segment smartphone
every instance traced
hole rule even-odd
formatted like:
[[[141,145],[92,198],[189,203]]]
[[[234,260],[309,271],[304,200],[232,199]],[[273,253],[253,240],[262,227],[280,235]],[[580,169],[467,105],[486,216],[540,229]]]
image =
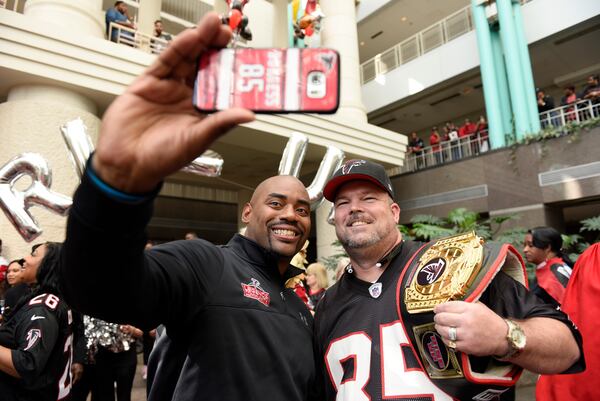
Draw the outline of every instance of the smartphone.
[[[244,48],[227,48],[219,50],[208,50],[199,58],[193,98],[194,106],[202,112],[208,113],[235,107],[242,107],[258,113],[317,113],[328,114],[335,113],[339,105],[339,90],[340,68],[339,55],[336,50],[317,48],[266,48],[262,49]]]

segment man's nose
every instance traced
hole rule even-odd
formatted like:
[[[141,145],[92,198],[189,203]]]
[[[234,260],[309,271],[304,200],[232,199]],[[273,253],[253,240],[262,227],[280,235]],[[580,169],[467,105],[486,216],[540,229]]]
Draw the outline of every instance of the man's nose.
[[[282,209],[281,210],[281,218],[289,221],[292,220],[296,220],[296,215],[295,208],[293,205],[289,204]]]

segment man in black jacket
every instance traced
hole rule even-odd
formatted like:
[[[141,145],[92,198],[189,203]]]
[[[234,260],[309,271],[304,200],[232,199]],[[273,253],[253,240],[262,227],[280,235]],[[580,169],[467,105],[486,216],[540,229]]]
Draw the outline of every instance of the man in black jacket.
[[[91,157],[81,184],[76,192],[68,223],[61,273],[66,298],[81,312],[110,321],[133,324],[145,330],[164,324],[169,337],[178,348],[176,357],[185,361],[164,374],[178,377],[175,384],[152,389],[150,400],[306,400],[316,372],[312,351],[312,321],[308,309],[284,284],[287,278],[298,274],[289,264],[293,255],[301,249],[310,231],[310,210],[309,197],[303,184],[292,176],[271,177],[259,185],[243,209],[242,218],[247,227],[245,236],[235,235],[226,246],[216,246],[203,240],[171,242],[144,251],[146,226],[152,214],[152,204],[163,179],[189,163],[218,137],[237,124],[251,121],[254,115],[247,110],[231,109],[204,117],[195,112],[192,105],[192,89],[186,84],[193,81],[196,59],[205,48],[226,46],[231,36],[229,28],[221,25],[219,17],[211,12],[198,26],[179,35],[148,70],[131,85],[110,107],[105,114],[96,153]],[[101,239],[110,252],[99,259],[97,245]]]

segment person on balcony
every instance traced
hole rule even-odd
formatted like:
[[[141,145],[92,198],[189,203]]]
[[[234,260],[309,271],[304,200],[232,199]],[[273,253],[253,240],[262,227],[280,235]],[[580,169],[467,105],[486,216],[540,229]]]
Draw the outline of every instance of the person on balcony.
[[[423,150],[424,146],[424,143],[422,139],[418,137],[416,132],[412,132],[411,137],[409,141],[408,148],[409,153],[413,155],[416,160],[416,166],[418,170],[424,166],[424,154]]]
[[[538,112],[540,115],[540,119],[542,130],[552,125],[557,125],[554,118],[556,113],[550,111],[555,108],[554,99],[550,96],[545,94],[543,90],[538,88],[536,91],[537,96]]]
[[[124,26],[128,28],[135,29],[135,26],[129,17],[127,5],[122,1],[116,1],[114,7],[107,10],[105,17],[107,38],[115,43],[119,42],[119,37],[127,42],[133,42],[133,34],[129,32],[123,32],[119,35],[119,29],[111,28],[110,25],[112,23]]]
[[[581,98],[586,100],[590,100],[592,105],[592,113],[593,117],[597,117],[600,113],[600,77],[597,75],[592,75],[588,77],[587,84],[584,88],[581,94]],[[587,117],[589,118],[590,114],[588,110]]]
[[[575,121],[577,117],[575,110],[575,104],[578,100],[575,90],[575,86],[569,84],[564,90],[564,95],[561,100],[561,105],[566,106],[573,105],[573,106],[565,108],[564,112],[565,116],[565,122]]]
[[[460,144],[458,130],[456,126],[453,122],[446,122],[446,126],[448,134],[448,138],[450,141],[450,145],[452,157],[452,160],[457,160],[461,158]]]
[[[441,147],[440,145],[441,139],[440,135],[436,126],[435,125],[432,129],[430,136],[429,143],[431,147],[433,154],[435,155],[436,165],[441,164],[443,161],[443,155],[441,151]]]
[[[459,129],[459,136],[462,149],[468,148],[470,142],[471,148],[471,154],[477,154],[479,148],[477,142],[475,141],[476,125],[471,122],[469,118],[465,118],[464,123]]]
[[[154,23],[154,32],[153,37],[151,41],[152,45],[152,53],[159,54],[166,48],[168,44],[172,39],[171,35],[163,31],[163,24],[161,20],[156,20]]]
[[[489,143],[488,126],[485,116],[480,115],[477,125],[475,134],[479,141],[479,149],[481,153],[488,151],[490,147]]]

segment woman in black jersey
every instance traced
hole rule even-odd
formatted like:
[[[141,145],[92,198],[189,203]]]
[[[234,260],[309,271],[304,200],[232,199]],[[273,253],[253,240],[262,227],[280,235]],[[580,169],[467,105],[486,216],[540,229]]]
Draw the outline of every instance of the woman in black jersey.
[[[68,399],[71,387],[72,331],[72,312],[63,300],[59,289],[57,272],[61,248],[61,244],[48,242],[33,247],[32,253],[25,258],[23,271],[21,275],[23,282],[31,286],[32,292],[17,303],[10,318],[0,327],[0,392],[3,400],[29,400],[52,401]]]

